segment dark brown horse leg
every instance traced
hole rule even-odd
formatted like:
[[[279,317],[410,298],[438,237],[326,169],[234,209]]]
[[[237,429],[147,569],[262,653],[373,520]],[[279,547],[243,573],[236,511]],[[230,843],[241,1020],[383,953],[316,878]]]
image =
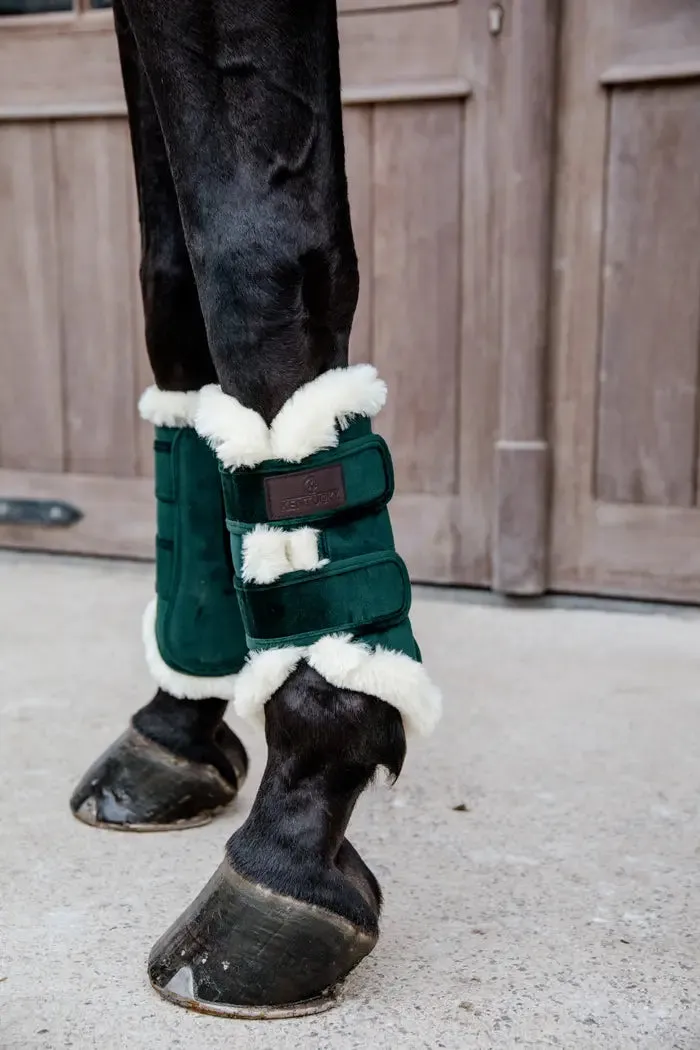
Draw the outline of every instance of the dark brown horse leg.
[[[327,1007],[329,992],[376,944],[381,898],[377,882],[344,836],[356,801],[380,764],[398,777],[406,751],[402,713],[429,728],[439,705],[420,667],[407,619],[408,581],[394,548],[385,507],[393,486],[388,452],[370,431],[369,419],[383,404],[384,389],[370,366],[347,368],[348,339],[359,286],[345,181],[335,2],[331,0],[124,0],[151,86],[165,139],[211,350],[221,387],[203,390],[196,426],[214,445],[224,468],[223,484],[248,640],[255,652],[235,691],[236,710],[263,716],[270,756],[250,817],[228,842],[223,863],[201,894],[152,950],[148,973],[158,992],[182,1006],[233,1016],[286,1016]],[[357,644],[351,637],[355,626],[368,645]],[[341,584],[353,574],[353,594]]]
[[[189,682],[183,678],[177,696],[160,686],[152,700],[135,714],[126,733],[90,768],[72,795],[71,806],[75,815],[88,824],[123,830],[157,830],[192,826],[208,822],[213,812],[232,801],[247,771],[247,755],[240,741],[223,720],[227,702],[215,696],[198,698],[202,689],[188,689]],[[127,101],[135,165],[142,237],[141,278],[148,350],[157,388],[146,401],[152,410],[168,413],[168,405],[178,407],[177,392],[196,391],[216,378],[207,343],[206,333],[182,228],[177,201],[158,120],[129,25],[117,0],[114,11]],[[219,520],[222,572],[230,574],[222,508]],[[166,670],[160,675],[155,671],[156,683],[173,688]],[[217,467],[212,461],[213,486],[218,486]],[[230,603],[232,616],[239,618],[235,600]],[[176,392],[175,400],[169,400],[169,392]]]

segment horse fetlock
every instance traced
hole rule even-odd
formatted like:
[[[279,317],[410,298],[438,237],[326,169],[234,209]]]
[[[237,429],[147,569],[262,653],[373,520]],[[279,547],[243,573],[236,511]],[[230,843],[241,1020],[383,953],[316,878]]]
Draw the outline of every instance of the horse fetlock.
[[[149,966],[152,984],[168,999],[191,1008],[237,1016],[285,1016],[327,1008],[332,1002],[332,988],[372,950],[377,939],[382,896],[377,880],[344,835],[355,803],[390,744],[397,718],[401,745],[403,741],[400,718],[388,705],[334,689],[303,663],[267,704],[266,719],[269,750],[267,766],[250,816],[227,843],[225,860],[192,906],[180,917],[153,950]]]

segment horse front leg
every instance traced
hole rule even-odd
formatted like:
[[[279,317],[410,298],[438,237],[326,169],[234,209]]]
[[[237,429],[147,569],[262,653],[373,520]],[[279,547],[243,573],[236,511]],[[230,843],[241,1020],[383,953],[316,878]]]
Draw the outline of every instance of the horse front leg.
[[[159,525],[157,583],[159,594],[144,621],[146,652],[157,690],[152,700],[135,713],[126,732],[90,768],[72,795],[71,807],[77,818],[93,826],[139,831],[189,827],[208,822],[212,814],[233,800],[247,772],[247,755],[240,741],[223,720],[232,681],[225,673],[238,670],[247,651],[233,585],[216,459],[192,427],[200,388],[216,379],[160,126],[131,30],[118,0],[114,11],[133,149],[142,239],[141,279],[147,348],[156,383],[141,398],[142,415],[155,425],[156,494],[159,498]],[[219,621],[233,641],[223,645],[212,628]],[[196,502],[192,502],[192,472],[196,474]]]
[[[228,842],[223,862],[201,894],[152,950],[148,972],[157,991],[182,1006],[237,1016],[282,1016],[326,1008],[329,990],[371,950],[377,939],[381,897],[376,879],[344,836],[354,805],[379,765],[398,777],[405,756],[405,724],[429,731],[439,714],[439,698],[422,668],[408,619],[410,589],[404,565],[395,553],[387,508],[394,484],[389,450],[371,430],[371,419],[382,407],[387,390],[370,365],[348,367],[347,350],[359,284],[345,181],[335,4],[330,0],[280,0],[259,5],[230,0],[125,0],[152,89],[167,146],[218,383],[202,390],[196,425],[218,454],[240,606],[252,655],[233,689],[237,712],[265,725],[268,763],[250,817]]]

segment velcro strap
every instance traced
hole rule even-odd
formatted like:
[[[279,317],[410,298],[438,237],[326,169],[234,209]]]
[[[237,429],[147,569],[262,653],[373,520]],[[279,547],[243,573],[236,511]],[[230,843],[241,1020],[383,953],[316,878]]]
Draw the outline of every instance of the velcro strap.
[[[275,460],[253,470],[242,470],[232,473],[222,470],[222,484],[227,521],[231,531],[238,532],[244,527],[260,523],[279,522],[290,525],[321,523],[362,510],[378,509],[387,504],[393,494],[394,480],[391,457],[387,445],[381,437],[372,433],[358,439],[341,443],[337,448],[315,454],[300,464],[290,464]]]
[[[349,632],[357,636],[387,629],[406,620],[410,607],[411,589],[405,564],[395,552],[386,551],[333,563],[313,572],[290,573],[269,585],[244,584],[237,576],[236,587],[250,649],[261,649],[287,645],[308,644],[327,634]]]

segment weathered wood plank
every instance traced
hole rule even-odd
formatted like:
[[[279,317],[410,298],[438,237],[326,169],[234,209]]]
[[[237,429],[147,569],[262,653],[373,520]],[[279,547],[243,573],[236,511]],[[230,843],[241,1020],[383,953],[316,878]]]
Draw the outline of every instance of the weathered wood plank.
[[[610,48],[612,60],[610,68],[641,68],[646,66],[651,73],[660,66],[666,67],[673,77],[672,66],[679,70],[689,63],[696,61],[700,47],[700,6],[693,0],[626,0],[613,5],[615,25]]]
[[[607,99],[598,84],[599,70],[609,67],[619,16],[618,6],[586,0],[579,4],[564,4],[559,59],[561,78],[559,87],[553,283],[554,295],[552,334],[554,342],[550,432],[556,462],[553,474],[554,507],[551,522],[550,586],[557,590],[568,589],[587,561],[588,529],[594,506],[592,487],[595,458],[595,424],[597,389],[597,351],[599,344],[600,276],[607,137]]]
[[[339,14],[360,11],[379,11],[389,9],[416,6],[435,6],[448,3],[455,3],[457,0],[339,0],[337,5]]]
[[[391,502],[392,525],[395,537],[397,550],[406,563],[411,579],[417,582],[454,583],[456,568],[454,558],[457,542],[459,505],[457,497],[426,494],[404,494],[398,493]]]
[[[62,407],[61,322],[59,302],[59,262],[57,246],[54,163],[49,125],[0,127],[0,361],[3,380],[0,384],[0,463],[6,467],[55,471],[62,470],[64,454]]]
[[[434,7],[420,7],[372,12],[358,12],[339,19],[343,87],[348,90],[379,84],[459,77],[462,73],[463,56],[460,45],[458,4]]]
[[[33,112],[45,117],[84,114],[122,115],[125,109],[115,36],[109,12],[94,12],[79,18],[68,17],[46,22],[36,18],[0,32],[0,119],[27,119]],[[429,95],[464,94],[469,89],[462,77],[463,58],[459,37],[459,9],[456,3],[355,12],[339,18],[343,83],[349,101],[364,103],[379,97],[420,97],[423,82]]]
[[[680,55],[678,50],[669,52],[661,50],[642,57],[634,56],[624,62],[618,63],[610,67],[601,74],[600,83],[606,86],[616,86],[625,84],[646,83],[657,81],[669,81],[700,78],[700,47],[687,49]]]
[[[375,111],[374,216],[374,361],[389,384],[389,403],[377,422],[393,449],[398,489],[403,492],[446,494],[456,491],[459,288],[461,107],[457,102],[380,107]]]
[[[367,362],[372,360],[372,287],[373,283],[372,258],[372,141],[373,111],[370,106],[356,109],[346,109],[343,116],[346,156],[346,166],[353,232],[360,273],[360,294],[351,335],[350,356],[353,361]]]
[[[557,590],[638,598],[642,599],[679,601],[697,604],[700,578],[700,552],[698,511],[694,508],[624,504],[596,503],[583,525],[584,536],[582,554],[558,581]]]
[[[503,242],[503,305],[499,432],[497,448],[496,523],[494,538],[494,588],[516,594],[538,594],[546,589],[548,522],[548,452],[545,417],[550,267],[551,188],[553,181],[553,132],[558,6],[547,0],[533,0],[526,6],[514,4],[508,51],[507,96],[507,125],[510,131],[504,151],[505,215]]]
[[[136,478],[124,479],[78,474],[65,475],[0,469],[0,494],[19,498],[38,498],[63,500],[78,507],[85,516],[76,524],[67,528],[58,528],[0,525],[0,547],[8,547],[140,558],[153,558],[155,527],[155,503],[151,479]]]
[[[99,18],[99,25],[87,19],[94,27],[83,32],[77,28],[84,19],[69,18],[58,25],[35,20],[33,25],[19,26],[10,32],[4,25],[0,37],[0,104],[3,108],[28,110],[37,107],[48,106],[79,109],[83,106],[124,106],[116,40],[111,15]]]
[[[62,305],[64,320],[66,470],[120,476],[132,476],[136,471],[135,408],[136,383],[133,364],[133,271],[139,262],[133,257],[128,218],[131,201],[132,168],[125,122],[121,121],[62,123],[55,127],[59,229],[62,275]]]
[[[455,580],[462,583],[490,586],[492,581],[492,539],[495,498],[494,444],[497,436],[501,332],[501,274],[503,213],[503,144],[507,139],[504,80],[510,19],[506,13],[501,37],[491,37],[485,10],[479,4],[461,4],[461,34],[465,57],[465,72],[480,90],[462,108],[461,197],[461,297],[460,320],[458,489],[460,494],[460,513],[456,536]]]
[[[596,488],[598,498],[612,502],[691,506],[695,500],[698,352],[700,326],[700,86],[680,85],[617,91],[612,95],[603,279],[603,297]]]
[[[137,475],[152,477],[154,468],[153,449],[153,426],[140,418],[137,407],[139,397],[146,388],[155,383],[146,348],[143,306],[141,287],[139,276],[139,263],[141,252],[141,238],[138,215],[138,207],[135,182],[132,176],[129,183],[127,220],[132,264],[130,271],[131,319],[132,352],[134,356],[132,365],[136,385],[134,401],[134,414],[136,433]]]

